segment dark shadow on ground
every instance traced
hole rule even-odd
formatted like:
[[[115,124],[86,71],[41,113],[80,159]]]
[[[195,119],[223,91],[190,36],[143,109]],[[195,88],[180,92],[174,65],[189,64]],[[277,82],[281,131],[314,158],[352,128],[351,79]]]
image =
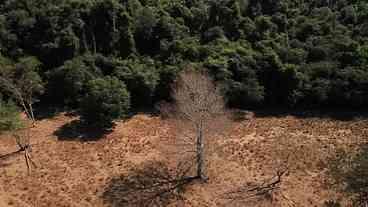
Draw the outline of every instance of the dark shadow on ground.
[[[153,116],[159,116],[160,114],[160,112],[157,108],[153,107],[138,107],[140,108],[135,108],[131,109],[131,111],[128,117],[129,118],[134,117],[136,115],[143,114]]]
[[[368,111],[366,110],[341,109],[336,108],[326,109],[281,109],[273,108],[271,109],[253,110],[254,116],[257,117],[277,117],[294,116],[298,118],[317,118],[330,119],[342,121],[350,121],[358,119],[368,119]],[[240,115],[235,115],[237,119],[242,120],[238,118],[243,116],[248,113],[246,111],[238,110],[234,111],[240,111]]]
[[[6,163],[2,161],[0,161],[0,168],[4,168],[12,165],[11,163]]]
[[[9,153],[1,155],[0,154],[0,159],[7,159],[16,155],[20,154],[22,151],[23,150],[19,150]]]
[[[187,186],[195,180],[195,177],[185,177],[169,170],[166,165],[160,162],[149,162],[149,163],[135,169],[129,173],[111,179],[101,196],[105,203],[112,207],[164,207],[173,203],[177,204],[184,201],[183,194]]]
[[[53,118],[54,117],[60,113],[65,111],[65,109],[61,107],[53,106],[35,106],[34,109],[34,113],[36,120],[40,120]]]
[[[19,156],[21,156],[23,151],[22,150],[18,150],[16,151],[4,154],[0,154],[0,168],[6,167],[12,165],[12,164],[9,160],[14,157]]]
[[[83,125],[79,120],[75,120],[73,121],[68,123],[64,125],[54,132],[54,135],[61,141],[96,141],[104,137],[113,131],[111,130],[113,129],[107,129],[96,127],[91,127]]]

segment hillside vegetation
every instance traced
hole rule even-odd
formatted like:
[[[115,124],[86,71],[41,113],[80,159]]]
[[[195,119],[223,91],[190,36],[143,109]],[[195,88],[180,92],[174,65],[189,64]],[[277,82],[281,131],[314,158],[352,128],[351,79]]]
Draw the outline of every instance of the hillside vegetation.
[[[115,77],[125,84],[130,95],[132,109],[149,106],[158,101],[169,99],[169,86],[177,72],[188,66],[206,68],[215,79],[221,83],[229,106],[244,108],[252,106],[330,106],[363,107],[368,103],[368,7],[367,1],[351,0],[283,0],[279,1],[263,0],[122,0],[32,0],[5,0],[0,2],[0,65],[16,67],[22,61],[24,68],[38,60],[41,68],[36,71],[41,78],[45,88],[41,101],[48,104],[58,104],[75,108],[80,106],[91,80],[111,76]],[[23,61],[31,58],[35,61]]]

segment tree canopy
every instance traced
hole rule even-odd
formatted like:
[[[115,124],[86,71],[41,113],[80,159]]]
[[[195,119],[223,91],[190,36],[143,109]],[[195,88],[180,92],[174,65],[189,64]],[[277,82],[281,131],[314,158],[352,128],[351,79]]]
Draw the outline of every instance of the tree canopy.
[[[48,103],[60,103],[74,107],[81,107],[81,100],[87,90],[87,83],[94,79],[112,76],[125,83],[132,99],[132,108],[152,106],[156,101],[169,100],[170,85],[179,71],[189,65],[206,69],[216,81],[221,83],[228,105],[234,107],[244,108],[252,106],[314,106],[365,107],[368,103],[368,10],[368,3],[364,1],[330,0],[309,0],[305,1],[287,0],[274,1],[266,0],[179,0],[172,1],[128,0],[59,0],[55,1],[37,0],[5,0],[0,3],[0,52],[8,61],[23,64],[31,64],[29,56],[39,60],[41,68],[36,71],[46,85],[41,101]]]

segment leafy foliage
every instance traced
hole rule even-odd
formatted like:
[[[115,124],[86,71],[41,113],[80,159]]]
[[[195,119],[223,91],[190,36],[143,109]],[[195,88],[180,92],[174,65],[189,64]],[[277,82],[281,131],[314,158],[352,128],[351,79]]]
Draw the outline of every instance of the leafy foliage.
[[[50,98],[54,100],[61,101],[66,104],[73,105],[78,105],[81,99],[85,93],[86,85],[89,80],[99,77],[102,75],[101,69],[97,67],[94,60],[92,56],[87,56],[83,57],[78,57],[71,60],[67,61],[61,66],[47,73],[48,79],[50,80],[48,84],[48,90]]]
[[[108,76],[104,78],[99,78],[89,81],[86,86],[86,93],[81,102],[81,120],[86,123],[91,125],[105,127],[111,127],[114,119],[122,118],[127,116],[129,110],[130,104],[130,96],[128,92],[124,83],[113,77]]]
[[[229,106],[244,108],[251,106],[288,106],[319,107],[323,106],[362,107],[368,105],[368,24],[366,20],[368,16],[368,3],[364,1],[348,1],[344,0],[326,1],[297,1],[283,0],[279,1],[231,0],[208,1],[202,0],[191,1],[103,0],[90,1],[70,0],[48,1],[44,0],[24,1],[5,0],[0,3],[0,53],[10,61],[22,64],[21,59],[31,56],[37,58],[43,67],[36,71],[47,85],[43,102],[55,102],[74,107],[78,107],[86,92],[87,82],[93,79],[114,76],[125,83],[132,97],[132,108],[152,106],[153,102],[169,98],[169,88],[177,73],[187,66],[205,67],[215,80],[222,84]]]
[[[14,130],[21,128],[23,125],[23,124],[20,117],[20,112],[18,108],[13,102],[9,101],[10,102],[4,102],[1,98],[0,101],[0,133],[5,131]]]

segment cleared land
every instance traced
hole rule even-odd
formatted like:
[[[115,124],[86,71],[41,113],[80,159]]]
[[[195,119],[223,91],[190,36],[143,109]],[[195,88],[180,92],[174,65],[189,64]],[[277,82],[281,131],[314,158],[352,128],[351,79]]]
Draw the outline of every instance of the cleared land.
[[[38,167],[29,177],[22,155],[0,160],[0,206],[29,207],[112,207],[121,206],[130,184],[136,179],[150,180],[143,177],[145,172],[150,175],[164,173],[170,174],[175,165],[175,156],[181,152],[171,153],[177,149],[168,144],[176,134],[170,122],[159,117],[143,114],[137,115],[126,121],[118,123],[114,131],[103,135],[82,129],[74,121],[78,118],[62,113],[52,118],[39,121],[36,128],[32,129],[33,158]],[[332,156],[337,147],[352,147],[368,137],[368,120],[362,118],[340,119],[283,115],[279,116],[273,115],[263,116],[259,115],[249,120],[234,121],[229,132],[217,139],[216,150],[208,156],[208,183],[196,183],[186,186],[179,201],[168,196],[168,200],[173,200],[166,206],[235,206],[321,206],[325,200],[339,198],[339,194],[334,192],[333,188],[327,184],[326,169],[326,159]],[[288,173],[283,176],[280,188],[268,197],[264,198],[230,201],[228,192],[248,184],[259,183],[275,175],[277,168],[286,163],[289,169]],[[17,150],[14,139],[9,135],[0,135],[0,156]],[[128,199],[139,199],[139,193]],[[127,177],[132,182],[125,182]]]

